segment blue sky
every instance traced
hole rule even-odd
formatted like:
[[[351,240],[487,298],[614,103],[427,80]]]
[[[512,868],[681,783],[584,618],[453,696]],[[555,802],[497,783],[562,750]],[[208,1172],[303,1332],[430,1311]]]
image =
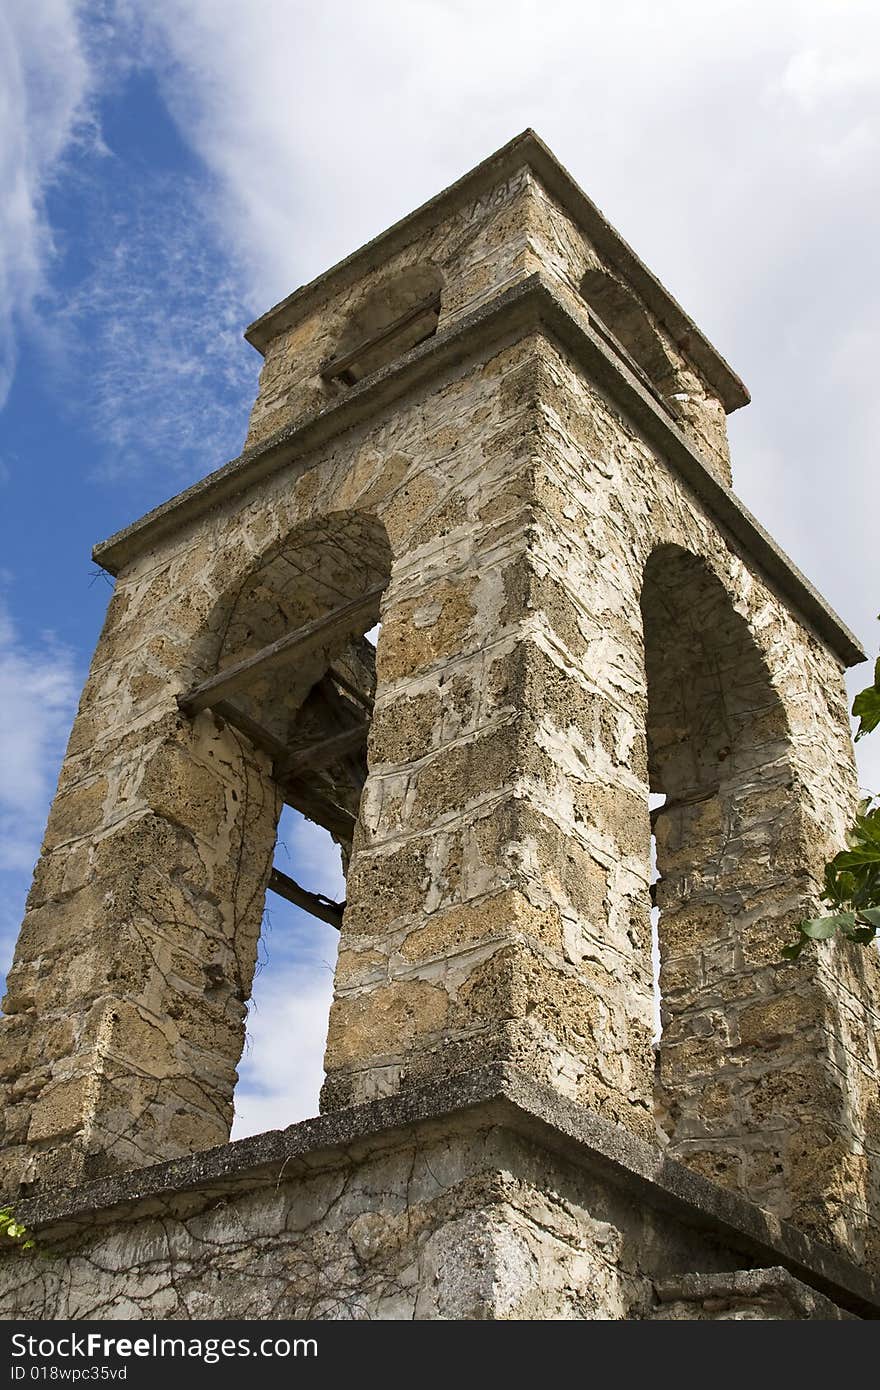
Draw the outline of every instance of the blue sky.
[[[880,469],[876,461],[880,300],[875,256],[880,196],[880,21],[874,0],[779,0],[771,7],[748,0],[623,0],[613,8],[596,0],[376,0],[374,4],[219,0],[9,0],[0,17],[0,499],[4,529],[0,574],[0,890],[0,964],[8,962],[69,726],[111,590],[89,560],[91,545],[239,452],[260,360],[240,335],[248,320],[448,183],[528,124],[534,126],[749,383],[755,403],[731,419],[735,488],[872,650],[878,645]],[[274,903],[239,1096],[238,1134],[314,1112],[336,933]],[[342,891],[332,852],[292,817],[281,828],[294,872],[322,891]],[[880,755],[864,744],[863,779],[880,787]]]

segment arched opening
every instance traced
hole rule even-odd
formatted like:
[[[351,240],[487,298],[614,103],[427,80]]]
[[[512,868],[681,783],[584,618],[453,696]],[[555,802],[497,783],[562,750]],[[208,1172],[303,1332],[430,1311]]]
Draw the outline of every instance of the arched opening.
[[[338,513],[302,527],[260,559],[230,599],[222,616],[214,673],[180,699],[181,708],[194,719],[206,711],[261,768],[259,788],[245,778],[240,795],[262,797],[271,805],[258,823],[251,817],[248,844],[229,844],[231,862],[256,861],[255,879],[266,892],[265,910],[254,904],[229,925],[236,959],[233,972],[217,964],[217,989],[231,973],[236,983],[225,1002],[230,1066],[239,1065],[233,1137],[287,1124],[316,1112],[338,937],[344,905],[344,883],[367,772],[366,745],[375,692],[375,643],[371,639],[392,562],[385,529],[375,518],[359,513]],[[246,1014],[248,1035],[239,1063]]]
[[[370,290],[349,317],[332,359],[323,366],[322,375],[326,381],[343,387],[350,386],[393,361],[434,334],[439,321],[443,273],[434,264],[419,264],[407,268]]]
[[[646,311],[627,287],[602,269],[594,267],[586,272],[581,283],[581,294],[602,322],[613,347],[625,358],[661,400],[666,401],[677,390],[675,367]]]
[[[674,1155],[715,1180],[772,1205],[782,1186],[787,1119],[774,1110],[780,1073],[803,1056],[804,1040],[773,1024],[773,1004],[791,989],[779,952],[786,912],[798,911],[798,871],[785,847],[798,843],[796,798],[792,797],[788,721],[754,637],[725,590],[702,560],[674,545],[658,547],[646,566],[642,596],[648,700],[647,741],[657,879],[653,891],[658,921],[661,1032],[657,1052],[655,1104],[657,1122]]]

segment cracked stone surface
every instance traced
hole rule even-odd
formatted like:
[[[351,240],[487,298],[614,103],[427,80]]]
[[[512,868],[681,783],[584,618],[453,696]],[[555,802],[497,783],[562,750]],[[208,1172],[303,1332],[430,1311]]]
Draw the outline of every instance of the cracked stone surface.
[[[9,1318],[597,1319],[838,1318],[880,1314],[880,1291],[857,1270],[750,1205],[668,1162],[660,1152],[516,1073],[485,1068],[453,1078],[443,1087],[416,1091],[219,1149],[193,1160],[94,1182],[86,1187],[30,1199],[21,1210],[36,1235],[37,1253],[0,1252],[0,1313]],[[768,1256],[787,1259],[796,1271],[765,1264]]]

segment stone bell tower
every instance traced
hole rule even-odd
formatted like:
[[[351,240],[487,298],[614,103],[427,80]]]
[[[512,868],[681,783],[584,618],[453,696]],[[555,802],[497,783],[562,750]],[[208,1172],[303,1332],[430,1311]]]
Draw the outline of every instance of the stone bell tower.
[[[38,1233],[85,1228],[105,1244],[101,1265],[59,1261],[9,1306],[37,1317],[122,1305],[130,1316],[592,1317],[712,1317],[818,1317],[876,1313],[879,1209],[878,964],[874,953],[836,943],[785,964],[779,952],[798,920],[817,911],[824,860],[839,846],[857,794],[841,670],[864,657],[858,643],[732,493],[725,416],[749,400],[742,382],[534,134],[527,131],[439,196],[258,319],[246,335],[266,360],[243,454],[95,550],[117,583],[67,752],[16,954],[3,1027],[5,1187]],[[232,1098],[266,890],[282,893],[342,928],[319,1119],[229,1146]],[[285,801],[327,829],[344,850],[346,904],[329,904],[273,866],[276,824]],[[157,1254],[143,1255],[158,1193],[175,1200],[164,1230],[176,1276],[156,1293]],[[272,1236],[271,1253],[216,1224],[217,1197]],[[662,1034],[653,1038],[652,908],[659,938]],[[363,635],[381,620],[376,652]]]

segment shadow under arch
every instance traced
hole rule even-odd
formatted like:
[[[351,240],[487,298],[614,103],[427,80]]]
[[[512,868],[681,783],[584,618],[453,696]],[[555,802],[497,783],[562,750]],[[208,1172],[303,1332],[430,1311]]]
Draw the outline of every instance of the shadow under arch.
[[[370,288],[349,314],[338,340],[333,358],[323,366],[323,374],[326,379],[347,387],[385,366],[434,334],[438,328],[445,277],[440,267],[429,260],[403,268]]]
[[[674,544],[657,547],[646,563],[641,600],[648,696],[647,739],[650,790],[666,799],[651,815],[656,842],[662,1032],[657,1053],[655,1113],[673,1155],[709,1177],[779,1211],[787,1208],[788,1149],[798,1122],[779,1108],[786,1071],[807,1064],[815,1043],[808,1027],[787,1033],[774,1022],[774,1007],[781,1016],[793,980],[779,954],[789,918],[800,911],[806,889],[800,812],[791,763],[789,722],[757,640],[725,588],[702,559]]]
[[[656,392],[664,398],[676,390],[676,373],[674,364],[647,312],[627,287],[613,276],[598,267],[593,267],[585,272],[580,285],[580,293],[642,372]]]
[[[371,513],[352,511],[331,513],[302,524],[260,558],[227,596],[215,625],[218,630],[214,668],[218,674],[255,659],[256,655],[366,599],[361,608],[316,641],[295,641],[264,665],[253,670],[244,685],[235,691],[235,705],[293,753],[320,733],[310,725],[304,706],[315,705],[329,671],[349,700],[361,708],[371,709],[375,686],[375,653],[363,636],[378,620],[381,594],[388,582],[393,557],[385,526]],[[312,725],[320,724],[320,712],[313,711]]]

